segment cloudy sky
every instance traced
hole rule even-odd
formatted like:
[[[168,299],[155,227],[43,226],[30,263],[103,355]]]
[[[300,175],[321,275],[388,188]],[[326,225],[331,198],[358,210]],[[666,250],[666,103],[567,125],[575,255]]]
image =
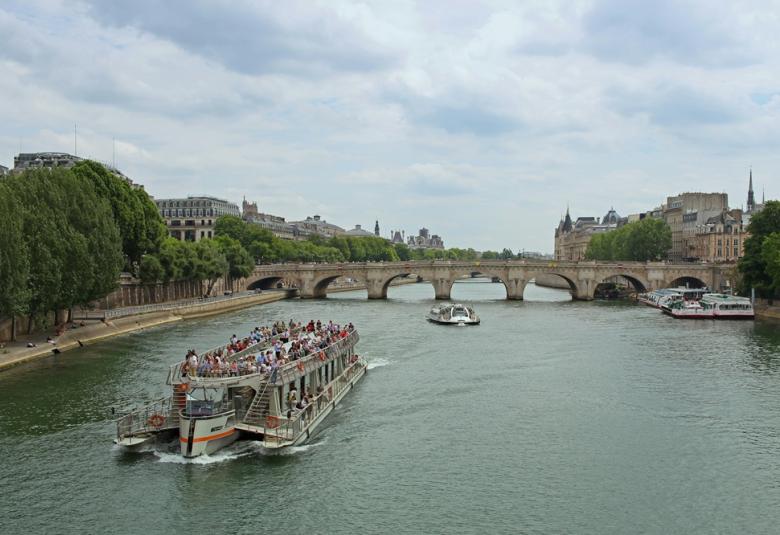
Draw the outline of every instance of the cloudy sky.
[[[110,1],[4,0],[0,5],[0,163],[9,167],[18,151],[74,151],[73,124],[78,123],[78,154],[110,163],[115,145],[117,166],[157,198],[209,193],[240,203],[243,196],[258,201],[261,210],[296,220],[316,213],[346,229],[379,221],[384,235],[397,228],[410,232],[424,226],[443,237],[447,246],[553,251],[553,230],[568,203],[573,216],[602,216],[612,205],[622,215],[651,209],[670,195],[685,191],[726,191],[735,208],[745,203],[748,169],[752,164],[757,193],[775,199],[780,193],[780,7],[776,1],[595,0],[577,1],[267,1]]]

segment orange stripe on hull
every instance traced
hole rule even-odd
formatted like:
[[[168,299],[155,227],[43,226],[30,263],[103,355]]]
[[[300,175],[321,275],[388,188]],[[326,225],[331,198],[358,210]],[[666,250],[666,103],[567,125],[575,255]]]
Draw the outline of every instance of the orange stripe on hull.
[[[194,438],[192,443],[202,442],[204,441],[213,440],[227,436],[228,436],[235,432],[235,428],[231,428],[230,430],[220,433],[203,437]],[[180,442],[186,443],[190,440],[186,437],[180,437]]]

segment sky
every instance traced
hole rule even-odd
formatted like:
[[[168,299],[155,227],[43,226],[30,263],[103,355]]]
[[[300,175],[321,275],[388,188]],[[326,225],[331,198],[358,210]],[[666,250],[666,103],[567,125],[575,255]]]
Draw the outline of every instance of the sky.
[[[421,226],[443,237],[446,246],[552,252],[555,227],[568,206],[572,216],[603,216],[612,206],[621,216],[651,210],[671,195],[687,191],[727,192],[732,208],[745,205],[751,165],[757,198],[780,196],[780,3],[776,1],[598,0],[486,1],[288,1],[4,0],[0,5],[0,164],[10,167],[17,152],[74,151],[74,123],[78,132],[78,155],[115,164],[157,199],[208,194],[240,203],[243,197],[258,202],[261,211],[297,220],[316,214],[349,230],[356,224],[372,229],[378,219],[384,237],[397,228],[414,235]]]

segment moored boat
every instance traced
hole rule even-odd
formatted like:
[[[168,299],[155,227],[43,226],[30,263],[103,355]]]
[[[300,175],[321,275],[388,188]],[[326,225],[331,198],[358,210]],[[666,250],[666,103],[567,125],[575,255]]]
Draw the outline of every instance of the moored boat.
[[[724,294],[711,293],[704,296],[701,300],[702,305],[709,307],[713,310],[713,314],[716,319],[753,319],[755,315],[753,306],[750,299],[742,297]]]
[[[167,381],[173,391],[172,396],[153,402],[118,419],[116,444],[133,451],[154,442],[160,437],[178,434],[182,457],[193,457],[213,453],[241,438],[250,438],[258,441],[266,448],[276,450],[300,444],[308,440],[318,426],[367,371],[366,362],[353,351],[360,337],[352,325],[342,328],[332,324],[314,327],[313,322],[304,328],[286,329],[274,336],[237,340],[234,336],[229,345],[209,351],[200,358],[191,350],[184,361],[172,366],[169,371]]]
[[[474,311],[472,307],[461,304],[444,304],[432,307],[427,317],[429,321],[441,324],[456,325],[476,325],[480,323],[480,318]]]
[[[714,319],[714,311],[709,305],[694,301],[686,301],[682,299],[676,299],[662,309],[664,313],[678,319]]]

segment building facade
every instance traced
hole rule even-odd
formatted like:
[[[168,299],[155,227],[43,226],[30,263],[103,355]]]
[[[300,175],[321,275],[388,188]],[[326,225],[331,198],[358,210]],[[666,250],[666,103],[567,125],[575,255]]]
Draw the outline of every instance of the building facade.
[[[742,210],[737,209],[729,211],[725,211],[708,219],[704,224],[699,226],[695,238],[695,255],[697,260],[714,263],[723,262],[735,262],[744,255],[744,241],[749,236],[743,224]]]
[[[612,207],[602,219],[594,217],[580,217],[573,223],[567,207],[566,215],[560,222],[555,231],[555,245],[554,256],[555,260],[568,261],[579,261],[585,259],[588,246],[594,234],[612,231],[626,222],[626,218],[621,218]]]
[[[9,168],[4,166],[0,165],[0,178],[9,174]]]
[[[171,237],[184,241],[198,241],[205,238],[213,238],[216,220],[221,216],[226,215],[240,216],[239,208],[236,204],[215,197],[203,196],[188,196],[187,198],[171,199],[155,199],[158,210],[165,222]]]
[[[67,153],[51,152],[40,152],[36,153],[20,153],[14,157],[14,164],[13,173],[20,173],[26,170],[33,169],[62,167],[63,168],[71,168],[85,159]],[[98,161],[112,174],[128,183],[132,188],[143,189],[143,186],[136,184],[128,177],[118,169],[110,165]]]
[[[444,249],[444,243],[442,238],[438,235],[431,235],[428,229],[423,227],[424,228],[419,229],[419,234],[416,236],[409,236],[407,239],[407,244],[410,248],[429,249]]]
[[[668,198],[662,212],[663,219],[669,225],[672,235],[672,246],[668,254],[669,261],[682,261],[695,259],[695,253],[697,246],[696,238],[697,230],[710,219],[728,210],[728,195],[724,193],[713,193],[687,192]]]
[[[304,220],[291,222],[298,236],[305,237],[314,234],[328,238],[345,234],[346,231],[342,228],[323,219],[318,215],[308,217]]]

